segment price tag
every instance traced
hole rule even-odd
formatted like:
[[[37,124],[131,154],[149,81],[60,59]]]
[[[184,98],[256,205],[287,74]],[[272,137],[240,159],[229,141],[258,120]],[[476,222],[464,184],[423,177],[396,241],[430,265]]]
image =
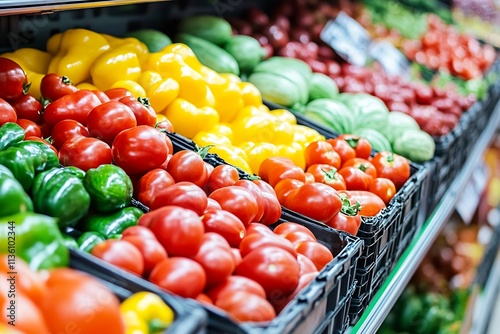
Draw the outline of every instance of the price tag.
[[[369,53],[369,57],[379,62],[383,67],[386,72],[391,75],[397,75],[406,78],[410,78],[410,63],[406,57],[406,56],[390,43],[386,41],[381,41],[379,42],[373,42],[370,46]]]
[[[465,187],[456,204],[456,209],[458,213],[466,224],[470,224],[479,204],[480,198],[486,188],[489,176],[489,171],[487,167],[484,162],[473,172],[470,180]]]
[[[352,64],[361,66],[365,64],[368,57],[371,40],[367,31],[355,20],[343,12],[340,12],[334,20],[330,20],[325,26],[320,35],[321,40],[330,46],[345,60]]]

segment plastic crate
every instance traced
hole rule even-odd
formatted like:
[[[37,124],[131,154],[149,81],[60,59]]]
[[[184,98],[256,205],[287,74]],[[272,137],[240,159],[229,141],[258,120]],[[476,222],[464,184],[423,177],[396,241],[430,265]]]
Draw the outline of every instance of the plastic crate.
[[[479,287],[484,288],[490,276],[490,273],[498,254],[498,251],[500,247],[500,225],[497,225],[491,228],[494,228],[493,233],[487,247],[485,251],[481,262],[477,269],[475,278],[474,279],[474,283],[478,285]]]
[[[205,310],[194,301],[173,296],[160,289],[156,286],[151,284],[143,284],[142,280],[136,276],[130,273],[113,266],[84,252],[72,250],[70,250],[70,267],[89,274],[97,278],[117,296],[122,301],[134,293],[142,291],[149,291],[154,293],[161,297],[164,302],[172,309],[175,314],[175,319],[171,326],[163,334],[178,333],[193,334],[202,333],[206,333],[206,327],[208,319]]]

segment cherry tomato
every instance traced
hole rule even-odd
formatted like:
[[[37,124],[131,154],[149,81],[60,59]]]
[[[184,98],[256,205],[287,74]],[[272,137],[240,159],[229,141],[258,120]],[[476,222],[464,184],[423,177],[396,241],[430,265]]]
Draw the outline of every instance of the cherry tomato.
[[[233,256],[230,249],[225,247],[219,246],[208,239],[204,239],[198,252],[193,259],[201,265],[205,271],[206,275],[206,282],[207,286],[213,286],[223,282],[231,275],[235,268]]]
[[[306,170],[310,166],[316,164],[326,164],[332,166],[337,169],[340,168],[341,163],[341,159],[339,154],[333,150],[331,144],[326,141],[316,141],[308,145],[305,150],[304,153],[306,164]]]
[[[359,202],[361,206],[359,213],[360,216],[374,216],[378,214],[382,210],[386,207],[386,206],[382,199],[376,195],[368,191],[346,191],[344,192],[340,192],[346,194],[348,198],[352,199]]]
[[[60,149],[66,141],[75,137],[90,137],[88,130],[80,123],[74,120],[68,119],[61,121],[54,126],[51,133],[52,143],[56,148]]]
[[[258,233],[250,233],[245,236],[242,240],[239,247],[240,253],[243,258],[254,250],[263,247],[273,246],[274,247],[278,247],[288,252],[296,259],[297,254],[292,243],[288,240],[278,235],[271,233],[262,234]]]
[[[368,190],[373,193],[380,197],[384,202],[387,205],[396,194],[396,188],[394,184],[390,179],[384,178],[374,178],[371,183]]]
[[[274,189],[279,202],[283,205],[285,204],[286,200],[292,191],[301,187],[304,185],[304,182],[298,180],[290,179],[285,179],[276,184],[275,189]]]
[[[204,231],[203,223],[198,215],[194,211],[175,206],[167,206],[152,212],[154,214],[148,226],[165,249],[169,256],[183,256],[190,257],[196,255],[201,245]]]
[[[239,175],[237,169],[232,166],[228,165],[220,165],[215,167],[208,179],[207,183],[206,188],[209,194],[214,191],[220,188],[234,185],[239,179]]]
[[[395,187],[399,190],[409,178],[411,173],[409,161],[405,158],[399,155],[395,154],[391,152],[379,152],[373,157],[372,162],[376,169],[378,177],[390,179],[394,183]]]
[[[239,247],[240,244],[245,235],[245,227],[241,220],[233,214],[227,211],[223,210],[207,210],[202,217],[202,221],[204,226],[205,232],[214,232],[219,234],[225,238],[231,247]]]
[[[155,239],[148,238],[144,238],[139,235],[129,235],[127,236],[122,236],[121,240],[128,242],[135,246],[139,250],[142,255],[144,263],[144,276],[147,277],[156,265],[162,261],[167,257],[167,253],[161,244]]]
[[[156,168],[148,172],[140,178],[135,187],[134,186],[135,195],[140,202],[150,208],[152,202],[159,193],[163,190],[175,184],[175,181],[170,174],[166,171],[160,168]]]
[[[122,237],[131,236],[138,236],[142,238],[143,239],[152,239],[156,241],[158,241],[156,237],[150,229],[146,227],[137,225],[138,226],[131,226],[125,229],[122,233]]]
[[[346,185],[344,179],[342,175],[338,173],[336,168],[327,164],[312,164],[307,170],[307,172],[312,174],[315,182],[322,183],[330,186],[336,190],[346,190]]]
[[[163,134],[157,130],[148,126],[143,125],[124,130],[117,135],[113,143],[112,148],[113,161],[128,174],[142,174],[159,167],[165,162],[169,153]],[[170,173],[175,178],[174,176]]]
[[[108,97],[111,101],[119,101],[120,99],[128,96],[129,97],[134,97],[134,95],[128,90],[124,88],[112,88],[105,91],[104,92]]]
[[[25,140],[38,141],[43,143],[49,147],[51,149],[58,155],[58,151],[55,147],[45,140],[39,137],[31,136],[27,137],[25,137]]]
[[[120,99],[119,102],[124,104],[130,108],[134,114],[138,125],[146,125],[154,127],[156,124],[156,114],[154,110],[149,102],[149,99],[141,97],[137,99],[131,96],[127,96]]]
[[[297,260],[299,264],[300,268],[300,276],[302,276],[309,273],[318,273],[318,270],[315,264],[310,258],[300,253],[297,256]]]
[[[139,249],[130,243],[125,241],[114,239],[108,239],[92,248],[91,254],[105,261],[142,277],[144,270],[144,259]]]
[[[205,213],[209,211],[210,210],[222,210],[222,209],[219,203],[213,199],[211,198],[207,198],[207,209],[206,207]]]
[[[112,145],[114,139],[121,131],[138,126],[134,114],[130,108],[124,104],[116,101],[111,101],[99,105],[92,109],[88,115],[87,127],[91,136],[102,140]]]
[[[43,109],[43,104],[31,95],[27,94],[28,95],[22,95],[14,99],[9,101],[12,107],[14,108],[18,118],[24,119],[28,119],[38,124],[39,124],[43,121],[43,117],[41,113]]]
[[[253,280],[246,277],[234,275],[227,277],[225,281],[211,288],[207,292],[208,295],[215,303],[218,299],[219,295],[227,293],[233,293],[236,291],[245,291],[252,294],[259,296],[265,299],[266,295],[264,288],[260,284]]]
[[[271,321],[277,316],[272,306],[266,299],[254,294],[244,291],[235,291],[230,293],[226,293],[220,296],[215,304],[218,307],[226,311],[230,316],[238,321],[246,322],[250,321],[254,322]]]
[[[4,100],[0,98],[0,126],[8,122],[13,122],[14,124],[17,120],[17,115],[14,109],[9,103]],[[1,56],[0,59],[2,59]]]
[[[267,183],[261,180],[254,180],[253,182],[260,190],[264,199],[264,207],[265,205],[264,213],[262,217],[259,222],[265,225],[270,225],[275,223],[280,218],[282,213],[282,209],[275,192],[273,188]]]
[[[361,158],[354,158],[345,162],[342,166],[342,168],[349,167],[354,167],[359,169],[369,175],[373,178],[377,178],[377,172],[374,165],[369,161],[365,159]]]
[[[194,151],[183,150],[174,154],[168,163],[167,170],[177,182],[186,181],[191,182],[204,189],[208,179],[208,174],[202,157]]]
[[[368,190],[369,185],[372,179],[371,176],[360,169],[355,167],[344,167],[346,168],[341,168],[338,172],[344,179],[346,186],[347,190]]]
[[[338,138],[334,138],[336,139],[331,138],[331,139],[326,140],[332,147],[334,151],[338,153],[341,159],[341,163],[344,163],[346,161],[356,157],[356,152],[344,139]]]
[[[111,164],[112,160],[111,149],[107,143],[94,138],[76,137],[66,141],[59,150],[59,157],[60,163],[64,166],[74,166],[86,171],[92,168],[96,168],[104,164]]]
[[[232,186],[221,188],[216,190],[209,195],[209,197],[215,200],[220,204],[222,209],[230,212],[239,218],[245,226],[253,222],[258,212],[258,205],[257,201],[251,192],[243,187]]]
[[[329,262],[333,260],[333,256],[330,250],[325,246],[318,242],[314,241],[303,241],[295,245],[295,248],[298,253],[302,254],[309,258],[315,265],[318,271],[321,271]]]
[[[292,191],[287,198],[285,203],[285,207],[316,220],[321,222],[325,222],[329,220],[340,211],[342,204],[335,190],[329,186],[319,183],[308,183],[299,188]]]
[[[371,153],[372,147],[368,140],[364,138],[355,135],[349,134],[342,134],[337,138],[342,139],[343,139],[355,150],[356,156],[356,157],[360,158],[367,159],[369,158]]]
[[[6,100],[13,99],[27,92],[28,86],[28,79],[25,73],[21,67],[15,62],[9,59],[0,56],[0,98]]]
[[[54,73],[49,73],[44,76],[41,81],[40,87],[41,93],[44,98],[49,100],[54,101],[58,99],[63,96],[71,94],[77,91],[79,89],[75,86],[74,86],[69,78],[65,76],[60,76]]]
[[[149,278],[151,282],[170,292],[185,298],[195,298],[204,290],[206,283],[206,274],[202,266],[195,261],[187,258],[179,257],[172,258],[168,258],[159,263],[152,271]]]
[[[41,137],[42,133],[40,127],[35,123],[29,120],[25,119],[17,119],[17,124],[21,126],[24,129],[25,133],[25,137],[35,136],[36,137]]]

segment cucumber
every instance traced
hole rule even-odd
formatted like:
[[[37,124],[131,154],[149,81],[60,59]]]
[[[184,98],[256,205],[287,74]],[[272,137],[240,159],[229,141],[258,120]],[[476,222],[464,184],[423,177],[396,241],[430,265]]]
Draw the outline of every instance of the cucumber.
[[[231,73],[236,75],[240,74],[238,63],[228,52],[213,43],[198,37],[187,34],[179,34],[177,37],[177,41],[185,44],[189,46],[195,54],[199,61],[204,65],[219,73]]]
[[[254,38],[249,36],[240,35],[232,37],[225,45],[224,49],[235,58],[242,72],[248,73],[252,71],[254,67],[258,65],[262,60],[265,55],[265,52],[258,41]]]
[[[283,76],[272,73],[254,73],[250,76],[248,81],[257,87],[257,88],[261,93],[263,98],[271,102],[287,107],[289,107],[297,103],[299,98],[300,88],[296,83]]]
[[[125,37],[132,37],[136,38],[147,46],[150,53],[161,51],[160,50],[172,43],[171,39],[167,35],[160,31],[152,29],[143,29],[134,31],[127,33]]]
[[[311,101],[322,98],[335,98],[339,92],[338,87],[333,79],[324,74],[320,73],[313,73],[311,79],[309,83],[309,101]]]
[[[219,17],[207,15],[201,15],[184,19],[179,26],[178,33],[186,33],[206,40],[222,47],[232,36],[232,29],[230,24],[225,20]]]

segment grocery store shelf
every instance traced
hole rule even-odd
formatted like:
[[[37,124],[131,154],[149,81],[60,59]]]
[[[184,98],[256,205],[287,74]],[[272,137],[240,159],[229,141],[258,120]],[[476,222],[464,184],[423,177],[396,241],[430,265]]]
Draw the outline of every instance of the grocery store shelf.
[[[472,334],[478,334],[487,333],[486,331],[489,327],[488,333],[498,333],[498,318],[500,311],[500,301],[497,297],[500,286],[500,256],[497,257],[485,287],[475,304],[472,328],[469,333]],[[495,322],[489,326],[490,320]]]
[[[488,146],[497,128],[500,124],[500,103],[498,103],[487,125],[469,157],[463,166],[461,171],[451,185],[434,211],[427,220],[420,231],[404,253],[387,279],[368,306],[363,315],[356,325],[350,328],[350,333],[358,333],[367,334],[376,332],[409,282],[419,265],[453,212],[459,196],[463,191],[473,172],[482,160],[481,157],[483,153]]]
[[[135,4],[151,2],[155,2],[174,1],[172,0],[89,0],[54,0],[50,1],[44,0],[4,0],[0,2],[0,16],[7,15],[41,13],[50,13],[56,11],[78,9],[103,7]]]

